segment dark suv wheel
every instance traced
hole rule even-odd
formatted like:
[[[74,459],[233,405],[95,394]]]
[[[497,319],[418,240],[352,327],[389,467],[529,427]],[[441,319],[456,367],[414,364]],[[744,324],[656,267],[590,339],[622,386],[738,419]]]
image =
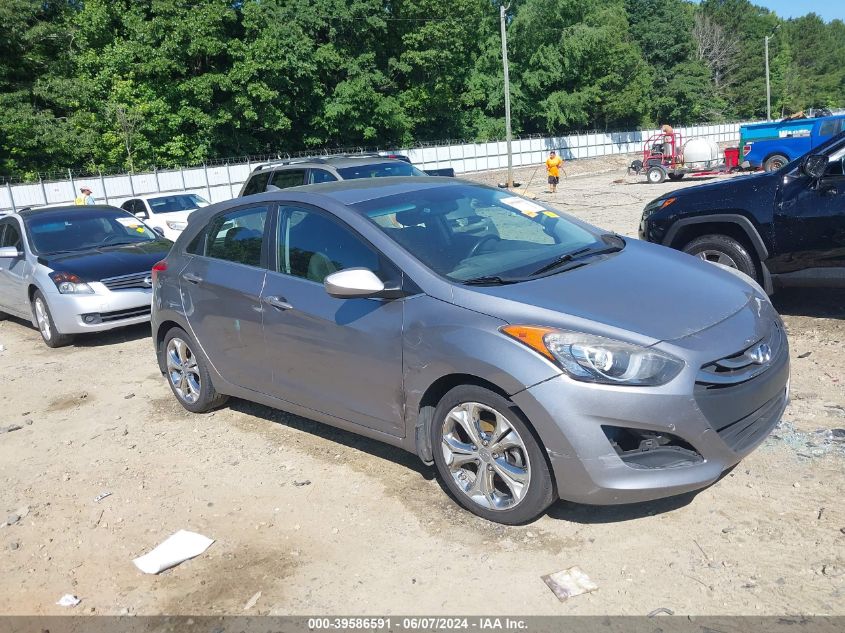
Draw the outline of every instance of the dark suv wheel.
[[[751,254],[745,246],[734,238],[720,234],[710,234],[693,239],[682,248],[683,252],[690,254],[708,262],[717,263],[739,270],[758,282],[761,281],[755,256]]]

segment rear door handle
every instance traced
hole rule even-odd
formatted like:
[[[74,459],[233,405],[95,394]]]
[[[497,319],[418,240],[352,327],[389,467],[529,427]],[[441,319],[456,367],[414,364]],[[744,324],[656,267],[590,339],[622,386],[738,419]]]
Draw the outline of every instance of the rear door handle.
[[[264,298],[264,302],[271,306],[280,310],[289,310],[294,308],[284,297],[276,296],[269,296]]]
[[[182,276],[183,279],[193,284],[197,284],[203,281],[203,278],[195,274],[191,273],[184,273]]]

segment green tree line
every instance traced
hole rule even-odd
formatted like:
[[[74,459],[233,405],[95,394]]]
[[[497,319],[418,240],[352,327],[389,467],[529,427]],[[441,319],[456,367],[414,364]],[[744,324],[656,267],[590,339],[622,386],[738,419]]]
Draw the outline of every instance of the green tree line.
[[[64,169],[108,171],[193,164],[218,157],[345,146],[399,146],[419,141],[502,138],[505,129],[498,0],[0,0],[0,175],[27,175]],[[773,116],[779,116],[812,107],[845,105],[845,24],[837,20],[827,23],[814,14],[788,20],[744,0],[509,0],[507,17],[514,133],[558,134],[577,129],[622,129],[668,122],[674,125],[765,116],[764,37],[769,34]]]

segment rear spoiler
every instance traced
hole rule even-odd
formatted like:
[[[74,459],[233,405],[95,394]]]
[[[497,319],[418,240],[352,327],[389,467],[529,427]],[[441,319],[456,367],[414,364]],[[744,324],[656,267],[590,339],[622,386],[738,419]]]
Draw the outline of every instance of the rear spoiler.
[[[442,169],[424,170],[425,173],[430,176],[434,176],[455,177],[455,173],[454,168],[446,168]]]

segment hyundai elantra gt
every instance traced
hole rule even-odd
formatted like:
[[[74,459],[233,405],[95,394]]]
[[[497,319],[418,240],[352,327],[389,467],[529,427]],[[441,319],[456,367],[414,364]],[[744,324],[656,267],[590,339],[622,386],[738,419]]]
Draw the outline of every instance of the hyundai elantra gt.
[[[167,258],[154,267],[153,333],[159,365],[178,401],[190,411],[205,412],[234,396],[266,404],[404,448],[435,467],[451,494],[466,509],[490,520],[512,525],[532,520],[558,498],[590,504],[614,504],[649,500],[704,488],[756,447],[779,421],[788,397],[789,355],[783,324],[763,291],[746,276],[668,249],[612,234],[512,193],[456,180],[420,177],[321,184],[250,196],[197,210]]]

